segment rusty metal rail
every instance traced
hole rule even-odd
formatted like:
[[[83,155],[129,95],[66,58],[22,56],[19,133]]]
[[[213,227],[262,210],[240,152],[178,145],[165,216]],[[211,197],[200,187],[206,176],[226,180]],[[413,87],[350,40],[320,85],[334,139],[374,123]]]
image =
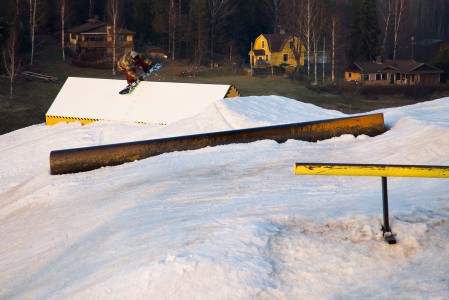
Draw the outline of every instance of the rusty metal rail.
[[[351,117],[309,122],[272,126],[227,131],[167,138],[125,143],[82,148],[61,150],[55,150],[50,153],[50,167],[52,175],[74,173],[93,170],[101,167],[117,165],[154,156],[165,153],[177,151],[193,150],[202,148],[235,143],[248,143],[266,139],[275,140],[280,143],[293,139],[308,141],[312,142],[327,139],[345,134],[376,136],[385,132],[383,114],[374,114]]]

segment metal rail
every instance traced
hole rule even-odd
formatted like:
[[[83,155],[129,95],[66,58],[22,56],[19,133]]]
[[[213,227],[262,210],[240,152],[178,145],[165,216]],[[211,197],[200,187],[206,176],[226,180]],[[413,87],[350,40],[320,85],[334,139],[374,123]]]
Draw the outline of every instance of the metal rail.
[[[165,153],[177,151],[194,150],[202,148],[235,143],[248,143],[260,140],[269,139],[281,143],[291,139],[303,140],[313,142],[346,134],[375,136],[385,132],[383,114],[373,114],[353,117],[273,126],[244,129],[176,137],[109,145],[52,151],[50,155],[50,167],[52,175],[88,171],[107,166],[112,166],[146,158]]]
[[[387,177],[421,177],[444,178],[449,178],[449,166],[408,165],[364,164],[348,164],[326,163],[295,163],[295,167],[294,171],[295,175],[319,175],[342,176],[380,176],[382,181],[383,216],[383,224],[382,228],[384,239],[390,244],[396,244],[396,239],[392,233],[389,222],[388,194],[387,181]]]

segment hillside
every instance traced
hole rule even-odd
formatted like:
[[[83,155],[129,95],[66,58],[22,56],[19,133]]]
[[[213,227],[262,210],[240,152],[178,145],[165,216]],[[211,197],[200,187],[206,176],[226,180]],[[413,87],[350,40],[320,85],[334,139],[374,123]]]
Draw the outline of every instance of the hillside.
[[[54,150],[207,132],[341,117],[345,114],[288,98],[276,96],[253,96],[220,100],[195,116],[164,126],[111,122],[97,122],[82,126],[76,123],[48,126],[37,124],[0,136],[0,183],[0,299],[13,299],[306,299],[310,298],[331,299],[365,298],[444,299],[449,293],[449,188],[447,179],[417,178],[390,178],[389,187],[391,225],[399,243],[390,246],[383,240],[381,231],[382,213],[381,180],[375,177],[293,176],[293,163],[298,162],[326,162],[449,165],[449,97],[410,106],[378,110],[384,114],[389,131],[376,137],[346,135],[315,143],[293,140],[280,144],[270,140],[169,153],[114,167],[107,167],[84,173],[53,176],[49,174],[49,152]]]

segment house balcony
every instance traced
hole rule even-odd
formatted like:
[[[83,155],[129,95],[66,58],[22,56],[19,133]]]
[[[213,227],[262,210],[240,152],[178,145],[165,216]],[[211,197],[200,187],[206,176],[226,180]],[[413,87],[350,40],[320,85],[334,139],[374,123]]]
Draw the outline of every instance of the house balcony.
[[[106,41],[78,41],[78,44],[80,48],[111,48],[112,46],[112,42]],[[132,47],[134,42],[130,41],[116,41],[116,47]]]

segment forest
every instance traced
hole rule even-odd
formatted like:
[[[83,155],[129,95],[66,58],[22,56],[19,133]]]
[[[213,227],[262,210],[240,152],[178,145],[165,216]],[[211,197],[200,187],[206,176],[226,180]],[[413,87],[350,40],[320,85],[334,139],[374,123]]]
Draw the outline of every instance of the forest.
[[[242,64],[247,60],[252,41],[260,34],[285,32],[299,37],[308,51],[319,51],[332,48],[331,58],[340,68],[355,60],[372,60],[379,56],[385,59],[415,59],[434,64],[442,68],[447,68],[447,43],[449,35],[449,0],[249,0],[245,1],[235,0],[1,0],[0,5],[0,42],[4,65],[11,65],[11,56],[23,58],[32,65],[35,50],[41,46],[46,38],[68,39],[60,34],[71,27],[84,23],[87,19],[94,18],[109,22],[114,18],[119,26],[135,32],[135,48],[140,49],[150,45],[158,46],[168,53],[171,59],[182,59],[192,63],[206,65],[212,61],[222,61],[232,56]],[[110,14],[112,7],[115,15]]]

